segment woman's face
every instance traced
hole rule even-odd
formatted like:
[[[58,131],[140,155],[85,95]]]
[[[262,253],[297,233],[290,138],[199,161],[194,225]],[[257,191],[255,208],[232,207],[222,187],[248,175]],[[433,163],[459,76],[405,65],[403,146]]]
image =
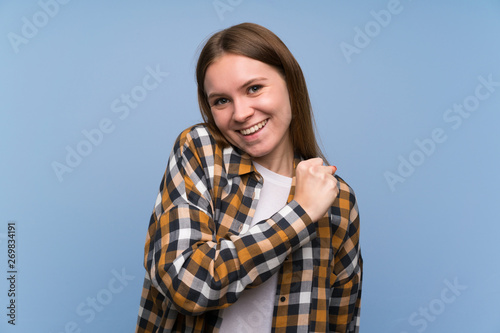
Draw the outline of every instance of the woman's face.
[[[216,125],[227,140],[247,153],[257,162],[268,167],[273,161],[277,161],[286,157],[293,156],[293,149],[289,132],[291,117],[291,107],[286,83],[281,74],[274,68],[262,62],[243,56],[231,54],[225,54],[208,67],[205,78],[204,86]]]

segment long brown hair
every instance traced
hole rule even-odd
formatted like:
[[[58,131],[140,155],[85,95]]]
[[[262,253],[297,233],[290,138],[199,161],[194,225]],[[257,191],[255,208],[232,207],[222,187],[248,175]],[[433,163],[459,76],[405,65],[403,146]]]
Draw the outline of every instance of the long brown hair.
[[[314,119],[304,76],[299,65],[284,43],[271,31],[259,25],[251,23],[242,23],[217,32],[208,39],[200,54],[197,65],[196,74],[198,89],[198,101],[203,119],[214,135],[217,142],[226,148],[229,144],[217,127],[214,120],[204,87],[205,75],[208,67],[216,60],[226,53],[245,56],[265,63],[277,69],[285,78],[290,98],[292,117],[290,128],[292,143],[295,153],[306,159],[316,157],[321,157],[326,161],[317,143],[314,128]]]

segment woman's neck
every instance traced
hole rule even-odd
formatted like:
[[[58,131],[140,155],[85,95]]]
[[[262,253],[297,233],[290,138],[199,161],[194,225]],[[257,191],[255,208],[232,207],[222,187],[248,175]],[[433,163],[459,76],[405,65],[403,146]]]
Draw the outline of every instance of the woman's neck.
[[[284,154],[272,156],[266,156],[266,158],[256,158],[252,159],[264,167],[275,173],[288,177],[292,177],[293,173],[293,162],[294,156],[293,151],[290,150]]]

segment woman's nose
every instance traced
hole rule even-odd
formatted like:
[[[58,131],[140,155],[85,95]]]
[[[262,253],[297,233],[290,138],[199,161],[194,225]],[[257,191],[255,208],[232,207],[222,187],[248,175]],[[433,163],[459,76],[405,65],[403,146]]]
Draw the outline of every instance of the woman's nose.
[[[233,120],[237,122],[244,122],[251,117],[254,113],[255,112],[253,107],[244,101],[238,100],[239,101],[234,101],[233,116]]]

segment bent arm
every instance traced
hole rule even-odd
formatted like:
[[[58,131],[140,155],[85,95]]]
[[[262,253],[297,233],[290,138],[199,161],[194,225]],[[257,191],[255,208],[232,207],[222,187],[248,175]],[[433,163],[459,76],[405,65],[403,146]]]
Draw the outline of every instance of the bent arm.
[[[197,315],[207,311],[226,307],[235,302],[246,286],[256,281],[264,281],[277,271],[287,255],[311,240],[315,235],[315,226],[298,202],[292,201],[267,220],[261,221],[244,233],[237,235],[229,235],[225,238],[216,238],[216,222],[213,218],[211,200],[206,189],[211,186],[204,180],[210,178],[205,175],[198,156],[189,139],[184,145],[176,144],[170,158],[150,225],[146,242],[145,265],[153,286],[173,303],[179,312],[190,315]]]

